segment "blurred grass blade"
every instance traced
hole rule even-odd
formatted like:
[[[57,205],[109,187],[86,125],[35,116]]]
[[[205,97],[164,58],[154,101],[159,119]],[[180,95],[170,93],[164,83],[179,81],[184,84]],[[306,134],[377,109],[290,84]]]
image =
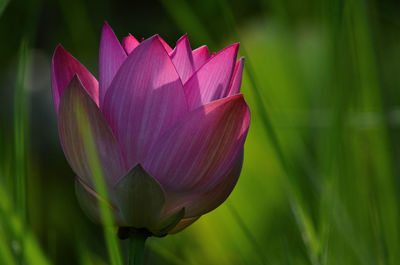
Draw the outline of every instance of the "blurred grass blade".
[[[214,47],[214,43],[207,30],[194,10],[190,6],[187,1],[183,0],[160,0],[166,10],[175,21],[175,22],[182,32],[189,32],[191,39],[193,39],[199,43],[206,43],[212,47]],[[191,35],[193,29],[197,29],[196,30],[195,34]]]
[[[379,216],[385,216],[382,221],[375,224],[380,226],[375,231],[381,233],[376,236],[379,238],[384,238],[382,245],[387,247],[390,254],[388,258],[389,264],[396,264],[400,258],[400,247],[399,224],[400,220],[398,180],[394,174],[395,168],[393,161],[390,157],[392,146],[388,139],[388,122],[379,124],[376,129],[363,135],[374,148],[369,154],[375,158],[372,161],[374,170],[371,179],[375,190],[378,207],[371,208],[379,208]],[[347,2],[347,11],[346,16],[349,33],[350,44],[352,49],[354,71],[356,74],[359,87],[359,97],[358,108],[362,111],[375,111],[381,115],[385,115],[382,92],[379,81],[379,73],[377,67],[377,62],[368,14],[368,2],[363,0],[353,0]],[[381,156],[375,156],[378,152]]]
[[[1,17],[8,4],[10,0],[0,0],[0,17]]]
[[[85,150],[87,150],[89,159],[89,166],[93,174],[95,189],[99,195],[99,196],[105,200],[98,200],[103,225],[103,229],[109,256],[112,265],[122,265],[120,250],[114,224],[113,214],[106,202],[110,201],[107,190],[102,169],[97,153],[97,149],[95,145],[93,137],[91,133],[92,131],[88,115],[81,105],[78,104],[74,112],[74,114],[78,123],[78,130],[83,135]]]
[[[186,260],[183,260],[178,256],[176,254],[172,253],[160,244],[155,241],[157,240],[155,240],[148,241],[148,246],[152,251],[156,253],[164,259],[164,260],[168,261],[168,264],[175,265],[188,265],[193,264]]]
[[[91,7],[87,7],[85,1],[75,0],[66,1],[62,0],[58,1],[60,8],[61,12],[69,31],[70,38],[73,44],[77,48],[74,52],[75,55],[80,58],[87,58],[92,59],[88,61],[96,61],[98,56],[94,57],[95,54],[90,52],[90,51],[99,44],[97,42],[98,38],[94,32],[88,11],[92,9]]]
[[[32,233],[25,225],[18,214],[14,212],[8,195],[5,191],[1,185],[0,187],[0,219],[4,224],[6,230],[11,235],[7,242],[13,242],[13,249],[17,256],[22,254],[24,259],[23,264],[32,265],[50,265],[50,263],[42,251],[39,244]],[[0,238],[0,240],[5,240],[4,238]]]
[[[257,111],[261,116],[265,131],[275,150],[283,169],[284,169],[286,174],[285,176],[286,190],[291,207],[297,223],[303,238],[304,243],[307,247],[310,260],[313,265],[319,264],[319,245],[318,238],[316,235],[313,223],[302,205],[299,192],[296,192],[296,187],[291,183],[290,178],[295,176],[295,173],[287,162],[282,148],[268,113],[266,106],[265,106],[260,88],[257,83],[251,61],[244,45],[241,45],[242,52],[246,59],[246,72],[248,75],[251,86],[252,85]],[[218,0],[227,24],[231,29],[232,32],[236,39],[241,40],[239,33],[238,34],[236,23],[233,15],[226,0]]]
[[[0,219],[0,263],[2,264],[13,265],[17,265],[17,262],[14,257],[11,250],[11,246],[10,241],[7,237],[5,232],[2,226],[3,225]]]
[[[252,245],[254,250],[257,254],[259,257],[261,264],[271,264],[265,256],[262,248],[258,243],[256,239],[252,234],[245,223],[242,219],[239,214],[234,207],[234,206],[227,202],[226,203],[227,207],[231,213],[233,217],[245,235],[246,237]]]
[[[27,59],[27,42],[23,40],[20,46],[18,60],[18,67],[14,98],[14,175],[15,181],[14,192],[16,209],[22,221],[25,222],[26,218],[26,152],[25,148],[27,116],[26,111],[26,105],[25,78],[25,74]]]

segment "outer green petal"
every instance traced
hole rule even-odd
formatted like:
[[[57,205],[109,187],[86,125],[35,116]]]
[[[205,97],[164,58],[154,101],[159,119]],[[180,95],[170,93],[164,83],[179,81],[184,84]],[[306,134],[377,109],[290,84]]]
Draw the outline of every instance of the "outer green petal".
[[[166,199],[164,190],[158,182],[142,168],[143,167],[139,164],[132,169],[125,177],[121,178],[119,182],[115,185],[113,189],[127,226],[137,228],[145,228],[152,232],[155,235],[161,235],[165,234],[177,224],[182,218],[184,214],[184,210],[180,209],[166,216],[162,213]]]
[[[124,225],[123,221],[124,222],[119,209],[111,202],[109,202],[100,197],[97,193],[81,180],[78,178],[76,178],[75,185],[76,194],[81,207],[85,213],[92,221],[96,223],[101,224],[101,215],[99,207],[99,203],[104,203],[109,206],[114,216],[115,223],[118,225]]]

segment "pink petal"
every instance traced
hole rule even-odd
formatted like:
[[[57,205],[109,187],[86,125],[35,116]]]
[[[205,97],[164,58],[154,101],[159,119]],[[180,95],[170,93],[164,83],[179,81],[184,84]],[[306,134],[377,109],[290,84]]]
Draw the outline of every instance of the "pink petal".
[[[122,40],[122,45],[124,49],[128,56],[139,44],[140,44],[138,40],[130,34]]]
[[[106,92],[110,85],[114,77],[121,65],[127,57],[126,53],[110,26],[105,22],[102,31],[99,54],[99,66],[100,100],[100,106],[102,106]]]
[[[114,79],[105,98],[103,112],[127,157],[128,165],[132,166],[140,162],[146,155],[154,144],[158,137],[162,134],[184,114],[187,112],[187,105],[181,81],[169,56],[159,40],[158,35],[144,41],[130,54],[128,58],[123,64]]]
[[[172,51],[172,48],[164,41],[166,40],[163,40],[160,36],[156,35],[156,36],[163,46],[164,48],[167,52],[169,55]]]
[[[204,45],[198,48],[192,52],[193,57],[194,65],[195,70],[199,69],[203,64],[207,62],[207,61],[211,56],[208,47]]]
[[[187,79],[191,76],[194,71],[194,65],[193,61],[192,52],[189,41],[186,34],[178,40],[175,49],[171,52],[170,56],[181,78],[183,84],[184,83],[185,83]]]
[[[52,60],[52,72],[51,76],[52,82],[52,88],[53,100],[55,109],[58,116],[59,110],[59,106],[62,95],[64,91],[70,82],[73,76],[77,74],[82,81],[84,87],[90,96],[97,105],[98,103],[99,92],[98,89],[98,82],[88,70],[76,59],[69,53],[60,45],[58,45],[54,53]]]
[[[236,64],[235,68],[231,82],[229,90],[227,96],[230,96],[235,95],[240,93],[240,90],[242,81],[242,77],[244,65],[244,57],[241,57],[239,61]]]
[[[94,143],[99,161],[102,167],[102,171],[108,183],[114,183],[124,174],[124,169],[123,158],[113,135],[102,114],[96,104],[86,92],[77,76],[75,76],[66,89],[61,100],[59,108],[59,134],[61,143],[66,157],[70,165],[76,174],[90,186],[92,186],[93,180],[93,172],[89,158],[92,150],[88,149],[90,147],[86,133],[91,136]]]
[[[225,96],[227,92],[234,68],[239,44],[234,44],[229,46],[221,51],[209,60],[193,74],[185,84],[184,83],[185,92],[190,109],[198,107],[214,100],[219,99]]]
[[[186,198],[183,195],[180,199],[182,200],[181,207],[185,207],[186,211],[185,214],[185,218],[194,217],[204,214],[213,210],[223,203],[228,197],[232,191],[236,184],[241,172],[243,161],[243,150],[242,150],[231,169],[222,177],[220,179],[217,185],[210,189],[206,191],[191,197]]]
[[[250,118],[249,110],[244,100],[242,95],[235,96],[215,101],[190,112],[181,119],[172,127],[157,141],[145,162],[144,166],[152,176],[156,178],[162,185],[168,194],[173,193],[188,193],[201,190],[207,191],[211,188],[218,184],[221,179],[233,166],[242,150],[249,126]]]

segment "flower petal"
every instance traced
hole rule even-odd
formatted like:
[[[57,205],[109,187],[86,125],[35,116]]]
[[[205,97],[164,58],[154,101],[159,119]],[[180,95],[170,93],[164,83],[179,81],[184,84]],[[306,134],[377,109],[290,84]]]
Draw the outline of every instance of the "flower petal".
[[[205,63],[206,63],[211,56],[209,51],[208,47],[204,45],[194,50],[193,50],[192,54],[194,63],[194,67],[196,71],[198,69]]]
[[[242,81],[242,77],[244,65],[244,57],[241,57],[239,61],[236,64],[235,68],[231,82],[229,90],[227,96],[230,96],[235,95],[240,93],[240,90]]]
[[[121,178],[114,188],[114,192],[117,198],[119,206],[126,221],[127,225],[138,228],[147,227],[157,222],[165,202],[165,193],[159,183],[142,168],[140,164],[131,169],[128,174]]]
[[[184,114],[187,112],[187,105],[182,84],[174,66],[170,58],[163,47],[157,35],[144,41],[130,54],[128,58],[121,67],[114,79],[105,98],[103,112],[127,157],[128,166],[132,166],[141,162],[141,161],[149,151],[157,139],[162,134]]]
[[[154,146],[144,164],[149,173],[159,181],[168,194],[181,193],[188,193],[201,190],[207,191],[219,183],[220,179],[231,169],[242,149],[248,130],[250,119],[250,113],[242,95],[238,95],[231,97],[222,99],[208,104],[190,112],[181,119],[160,138]]]
[[[181,220],[173,229],[168,232],[168,234],[175,234],[181,231],[192,224],[193,223],[198,220],[201,216],[195,216],[197,217],[186,218]]]
[[[107,201],[102,198],[91,188],[80,179],[77,177],[75,181],[75,189],[78,201],[86,215],[94,222],[100,224],[102,223],[101,218],[101,213],[99,207],[99,203],[105,203],[110,209],[113,214],[114,218],[115,224],[119,226],[124,224],[124,221],[122,217],[119,209],[112,203]]]
[[[239,44],[234,44],[229,46],[221,51],[209,60],[192,75],[184,85],[185,93],[190,109],[194,109],[211,101],[222,98],[226,95],[235,65]]]
[[[169,233],[170,230],[174,229],[182,219],[185,215],[185,208],[179,208],[174,211],[173,210],[171,214],[161,216],[161,217],[158,224],[153,228],[151,228],[152,233],[157,236],[164,236]]]
[[[189,41],[187,37],[187,34],[186,34],[180,38],[177,42],[175,49],[171,52],[170,56],[174,64],[176,69],[180,76],[182,83],[185,83],[188,78],[193,74],[194,70],[194,64],[192,54],[192,52]]]
[[[156,36],[163,46],[165,50],[166,50],[168,54],[172,52],[172,48],[166,43],[164,39],[163,39],[158,35],[156,35]]]
[[[99,54],[99,80],[100,106],[102,106],[106,92],[110,85],[114,77],[121,65],[127,57],[127,55],[125,51],[122,47],[120,43],[110,26],[105,22],[102,31]]]
[[[233,166],[219,181],[215,186],[207,191],[187,199],[183,198],[183,202],[181,207],[185,207],[186,211],[185,214],[185,218],[191,217],[195,217],[204,214],[213,210],[223,203],[228,197],[232,191],[236,184],[241,172],[243,161],[243,149]]]
[[[127,55],[128,55],[140,44],[138,40],[130,34],[128,36],[123,39],[122,44],[123,47]]]
[[[59,124],[58,124],[60,140],[66,157],[70,165],[76,174],[90,186],[93,187],[93,171],[90,164],[89,156],[92,152],[88,140],[94,142],[99,161],[102,167],[102,171],[108,183],[115,183],[124,172],[124,168],[123,157],[116,141],[100,110],[84,89],[78,77],[75,76],[65,91],[61,100],[59,108]],[[93,137],[89,139],[87,136]]]
[[[69,53],[60,45],[58,45],[54,53],[52,60],[52,72],[51,76],[52,82],[52,91],[54,104],[57,116],[59,112],[59,106],[62,95],[64,91],[70,82],[74,75],[78,75],[81,80],[83,85],[90,96],[96,104],[98,104],[99,92],[98,84],[97,80],[93,76],[82,64]]]
[[[162,213],[165,202],[165,193],[163,189],[157,181],[143,169],[140,164],[133,168],[130,172],[117,183],[114,188],[114,193],[117,197],[118,203],[124,217],[127,226],[138,228],[146,228],[155,234],[160,236],[166,233],[175,226],[182,218],[184,214],[184,208],[176,211],[164,218],[162,217]]]

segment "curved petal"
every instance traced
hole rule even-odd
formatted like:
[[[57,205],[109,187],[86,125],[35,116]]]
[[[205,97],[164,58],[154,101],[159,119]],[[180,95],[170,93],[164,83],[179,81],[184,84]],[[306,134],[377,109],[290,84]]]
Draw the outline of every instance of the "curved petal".
[[[119,209],[112,203],[107,201],[102,198],[91,188],[81,180],[80,181],[79,176],[75,181],[75,189],[79,204],[86,215],[94,222],[100,224],[102,223],[101,218],[101,213],[99,207],[99,203],[105,203],[110,209],[113,214],[114,218],[115,224],[119,226],[124,224],[124,221],[122,217]]]
[[[229,90],[227,96],[230,96],[235,95],[240,93],[240,90],[242,81],[242,77],[244,65],[244,57],[241,57],[239,61],[236,64],[235,68],[231,82]]]
[[[86,92],[77,76],[75,76],[65,91],[61,100],[59,108],[59,122],[58,126],[60,139],[65,155],[70,165],[76,174],[90,186],[93,187],[93,171],[91,167],[89,157],[92,153],[89,140],[94,142],[98,158],[102,167],[102,171],[108,183],[114,183],[125,172],[124,168],[123,157],[120,151],[117,143],[101,112],[95,103]]]
[[[171,52],[170,56],[174,64],[176,69],[180,76],[182,83],[185,83],[188,78],[193,74],[194,70],[194,65],[193,61],[192,52],[189,41],[187,37],[187,34],[186,34],[180,38],[177,42],[175,49]]]
[[[129,167],[139,163],[145,156],[154,144],[158,137],[163,133],[184,114],[187,112],[187,105],[181,81],[171,60],[159,40],[157,35],[144,41],[130,54],[128,58],[123,64],[114,79],[105,98],[103,112],[123,150],[125,151]]]
[[[128,55],[140,44],[138,40],[130,34],[128,36],[123,39],[122,44],[123,47],[127,55]]]
[[[126,52],[125,52],[110,26],[105,22],[102,31],[99,53],[99,81],[100,85],[99,90],[100,97],[99,101],[101,107],[106,93],[116,73],[120,67],[127,57]]]
[[[171,213],[167,215],[162,215],[157,226],[151,229],[152,233],[157,236],[163,236],[167,235],[169,231],[176,227],[185,215],[185,208],[180,208],[176,209]]]
[[[211,101],[222,98],[226,95],[235,65],[239,44],[234,44],[224,49],[210,59],[192,75],[184,85],[185,93],[190,109],[194,109]]]
[[[204,214],[213,210],[223,203],[228,197],[232,191],[235,186],[240,175],[243,163],[243,149],[233,166],[219,181],[214,187],[187,200],[183,202],[181,207],[185,207],[186,211],[185,214],[185,218],[191,217],[195,217]]]
[[[243,147],[244,141],[246,137],[250,120],[250,113],[242,95],[235,96],[215,101],[190,112],[180,120],[157,141],[145,162],[144,166],[149,172],[153,176],[160,182],[168,194],[190,193],[192,191],[202,190],[206,191],[218,184],[227,171],[231,169]]]
[[[209,58],[211,57],[208,47],[204,45],[192,51],[193,60],[194,62],[194,66],[195,70],[199,69],[202,65],[206,63]]]
[[[181,220],[173,229],[168,232],[168,234],[175,234],[181,231],[189,226],[199,219],[202,216],[195,216],[197,217],[186,218]]]
[[[145,171],[140,164],[129,171],[128,174],[121,178],[116,184],[113,189],[118,201],[119,206],[125,219],[127,226],[139,228],[147,227],[157,222],[165,202],[165,193],[160,184]]]
[[[62,95],[64,91],[74,76],[74,75],[78,75],[83,85],[90,96],[98,106],[99,93],[98,82],[88,70],[75,58],[69,53],[60,45],[58,45],[54,53],[52,60],[52,71],[51,75],[52,85],[52,92],[54,104],[57,116],[59,112],[59,106]]]
[[[113,190],[117,198],[120,209],[125,220],[126,226],[138,228],[146,228],[156,235],[160,236],[166,233],[175,226],[183,218],[185,210],[182,208],[165,217],[162,217],[162,213],[166,199],[165,198],[165,192],[158,182],[143,169],[140,164],[136,166],[116,184]]]

